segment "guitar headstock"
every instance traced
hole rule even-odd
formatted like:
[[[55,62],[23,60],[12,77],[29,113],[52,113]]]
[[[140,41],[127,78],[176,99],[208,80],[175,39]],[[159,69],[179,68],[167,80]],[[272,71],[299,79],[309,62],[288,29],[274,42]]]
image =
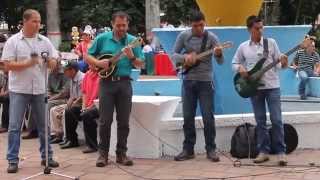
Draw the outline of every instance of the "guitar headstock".
[[[227,41],[225,42],[224,42],[221,44],[220,45],[221,48],[224,49],[233,47],[233,42],[231,41]]]
[[[316,39],[316,37],[314,36],[306,35],[303,41],[302,42],[301,44],[300,42],[300,48],[303,48],[304,49],[312,45]]]
[[[140,37],[138,37],[130,43],[129,44],[130,47],[133,48],[140,46],[141,46],[142,42],[143,44],[143,39]]]

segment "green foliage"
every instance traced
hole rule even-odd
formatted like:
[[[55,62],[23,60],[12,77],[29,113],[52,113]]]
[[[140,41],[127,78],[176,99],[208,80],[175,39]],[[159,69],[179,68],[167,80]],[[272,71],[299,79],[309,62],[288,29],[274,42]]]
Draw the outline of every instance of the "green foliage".
[[[70,52],[71,50],[71,41],[62,41],[59,47],[59,51],[62,52]]]
[[[131,26],[130,32],[136,33],[144,30],[145,19],[144,17],[145,15],[144,0],[135,0],[134,2],[129,0],[80,0],[75,2],[68,0],[60,0],[61,27],[65,31],[70,31],[72,26],[78,26],[83,27],[88,24],[92,25],[94,27],[100,28],[106,26],[111,27],[111,16],[113,12],[120,11],[124,11],[128,13],[132,18],[130,28]]]
[[[320,1],[316,0],[280,0],[280,8],[281,13],[280,18],[280,24],[286,25],[289,24],[309,24],[313,22],[318,13],[320,13]]]
[[[189,18],[190,15],[193,10],[199,10],[199,8],[196,2],[196,0],[160,0],[160,9],[165,13],[165,17],[164,17],[169,23],[174,25],[176,26],[180,25],[181,22],[188,24]]]

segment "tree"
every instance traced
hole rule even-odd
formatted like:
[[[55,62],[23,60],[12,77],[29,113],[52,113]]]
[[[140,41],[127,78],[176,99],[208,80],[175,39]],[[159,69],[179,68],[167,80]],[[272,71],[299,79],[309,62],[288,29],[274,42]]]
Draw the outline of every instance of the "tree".
[[[149,32],[153,29],[152,28],[160,27],[160,4],[159,0],[145,0],[145,4],[146,12],[145,16],[146,22],[145,20],[146,26],[146,32]]]
[[[47,0],[46,6],[47,14],[47,33],[48,37],[52,42],[56,48],[58,48],[61,42],[60,25],[60,20],[59,5],[59,1],[57,0]]]
[[[199,10],[199,8],[196,2],[196,0],[161,0],[160,3],[161,10],[165,13],[164,19],[168,21],[171,24],[178,26],[182,23],[181,22],[188,24],[189,24],[189,19],[191,12],[195,10]]]
[[[280,0],[280,13],[281,11],[280,20],[280,24],[284,25],[291,24],[308,24],[312,23],[317,15],[320,11],[320,1],[310,0]]]

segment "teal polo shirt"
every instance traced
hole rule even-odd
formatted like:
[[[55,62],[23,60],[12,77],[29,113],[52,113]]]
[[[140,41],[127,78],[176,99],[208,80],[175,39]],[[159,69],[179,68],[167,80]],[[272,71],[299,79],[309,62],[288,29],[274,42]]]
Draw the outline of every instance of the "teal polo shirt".
[[[101,34],[96,37],[91,46],[88,50],[88,54],[92,56],[97,57],[103,54],[110,54],[114,55],[131,42],[137,38],[132,35],[128,34],[123,38],[118,41],[113,38],[113,33],[112,31],[110,32],[106,32]],[[117,76],[130,76],[133,65],[131,61],[126,57],[128,56],[123,56],[117,63],[117,67],[116,71],[114,75]],[[141,46],[139,46],[132,49],[135,56],[137,58],[144,61],[144,55],[142,52]]]

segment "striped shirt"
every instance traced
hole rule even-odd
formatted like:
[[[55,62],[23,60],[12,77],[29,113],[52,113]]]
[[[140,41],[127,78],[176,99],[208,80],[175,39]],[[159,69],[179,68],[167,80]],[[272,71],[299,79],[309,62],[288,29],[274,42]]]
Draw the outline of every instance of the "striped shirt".
[[[307,54],[305,49],[300,49],[296,54],[294,59],[294,63],[298,66],[298,70],[301,71],[312,71],[314,70],[314,66],[317,62],[318,64],[320,60],[319,54],[316,52],[315,52],[310,55],[308,53]]]

